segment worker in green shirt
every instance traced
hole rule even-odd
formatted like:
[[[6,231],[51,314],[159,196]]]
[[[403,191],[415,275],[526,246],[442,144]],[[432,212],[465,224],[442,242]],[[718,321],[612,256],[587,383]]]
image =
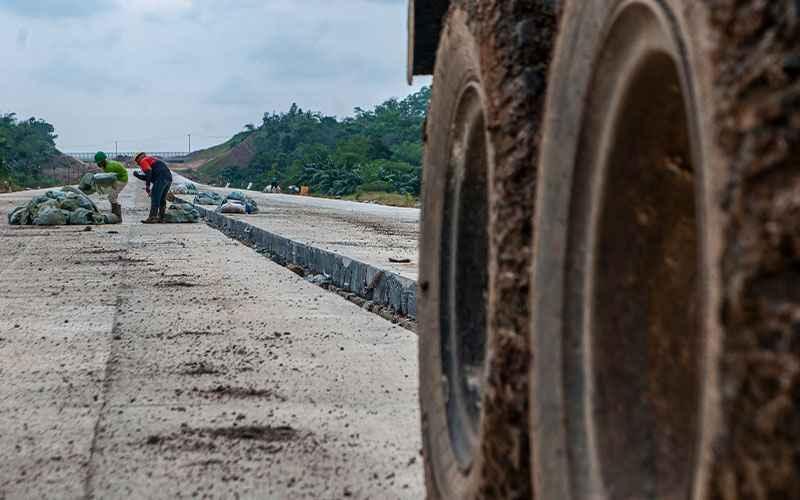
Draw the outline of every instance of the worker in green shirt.
[[[122,220],[122,211],[118,199],[120,193],[126,187],[128,180],[128,173],[125,167],[122,163],[113,160],[109,160],[104,152],[97,152],[95,156],[95,163],[106,173],[112,173],[116,174],[117,178],[112,190],[108,194],[108,199],[111,204],[111,212]]]

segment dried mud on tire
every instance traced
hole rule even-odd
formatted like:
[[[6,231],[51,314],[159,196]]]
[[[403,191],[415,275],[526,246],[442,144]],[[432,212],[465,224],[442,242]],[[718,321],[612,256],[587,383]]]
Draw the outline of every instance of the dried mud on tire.
[[[721,199],[725,220],[721,273],[722,305],[719,312],[723,329],[719,362],[722,429],[715,444],[712,492],[726,500],[742,498],[800,498],[797,461],[800,439],[800,344],[797,337],[800,324],[800,295],[797,288],[800,258],[800,112],[800,6],[796,1],[780,0],[767,2],[706,0],[699,3],[707,10],[714,38],[712,75],[715,106],[715,140],[720,152],[717,168],[726,168],[728,178]]]
[[[514,2],[488,1],[453,2],[438,53],[431,108],[427,122],[424,196],[420,283],[426,311],[420,313],[420,379],[428,490],[430,498],[530,498],[527,386],[529,363],[529,274],[533,233],[532,222],[539,134],[548,65],[555,33],[555,7],[548,1]],[[467,475],[455,465],[440,381],[441,363],[439,340],[439,267],[439,239],[444,223],[441,213],[443,186],[440,179],[434,187],[431,169],[446,169],[449,126],[459,98],[461,80],[472,72],[484,95],[485,124],[490,153],[488,179],[488,271],[486,370],[482,396],[479,441]]]
[[[686,481],[691,498],[732,500],[741,499],[800,498],[797,458],[800,447],[800,342],[796,341],[800,317],[800,294],[796,285],[800,258],[800,104],[800,73],[797,56],[800,51],[800,6],[794,1],[661,0],[627,3],[615,0],[565,1],[563,36],[559,40],[552,78],[572,83],[549,97],[548,106],[554,114],[546,119],[543,164],[571,169],[576,162],[575,136],[580,134],[582,110],[592,87],[585,85],[598,45],[586,47],[614,22],[609,14],[632,6],[659,12],[658,21],[676,35],[670,42],[679,45],[679,58],[686,77],[680,88],[689,103],[689,120],[697,120],[691,135],[698,216],[701,283],[697,302],[702,340],[699,354],[698,442]],[[559,289],[541,290],[534,307],[536,320],[534,334],[546,339],[560,334],[561,314],[552,309],[550,294],[559,296]],[[559,187],[570,174],[559,171],[539,192],[539,222],[546,222],[541,208],[564,202],[558,198],[570,189]],[[535,432],[548,437],[559,424],[546,421],[543,409],[533,418]],[[533,274],[540,285],[552,277],[552,262],[542,262]],[[534,454],[541,466],[536,480],[545,482],[561,474],[547,469],[545,457]],[[554,245],[548,236],[538,236],[537,253]],[[551,209],[546,211],[551,220],[549,231],[561,231]],[[547,377],[547,369],[541,368],[540,378]]]

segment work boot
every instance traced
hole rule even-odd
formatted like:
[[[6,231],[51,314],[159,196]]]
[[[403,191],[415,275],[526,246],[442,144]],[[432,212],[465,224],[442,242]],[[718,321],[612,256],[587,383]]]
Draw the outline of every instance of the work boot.
[[[146,224],[152,224],[159,223],[159,220],[155,218],[149,217],[146,219],[141,221],[141,223]]]
[[[121,222],[122,218],[122,209],[120,204],[119,203],[115,203],[111,205],[111,210],[112,214],[116,215],[120,220]]]

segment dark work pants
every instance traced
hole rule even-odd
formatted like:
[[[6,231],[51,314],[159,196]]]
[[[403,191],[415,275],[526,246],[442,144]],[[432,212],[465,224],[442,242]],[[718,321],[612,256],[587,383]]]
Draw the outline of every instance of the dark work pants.
[[[151,205],[149,218],[153,219],[156,218],[163,219],[166,210],[167,198],[172,182],[168,179],[158,179],[154,181],[151,191]]]

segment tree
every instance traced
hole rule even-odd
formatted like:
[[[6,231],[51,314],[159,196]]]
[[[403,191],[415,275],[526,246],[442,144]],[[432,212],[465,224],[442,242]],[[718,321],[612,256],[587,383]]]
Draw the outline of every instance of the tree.
[[[338,196],[354,193],[364,182],[377,186],[389,186],[392,191],[416,195],[419,191],[422,156],[422,128],[430,98],[430,89],[425,88],[403,99],[390,99],[371,109],[355,108],[353,116],[341,120],[315,112],[304,110],[294,102],[285,113],[264,113],[260,127],[246,125],[245,130],[229,141],[231,147],[252,136],[250,143],[255,151],[249,164],[242,166],[240,156],[231,154],[229,159],[223,158],[207,169],[201,168],[199,174],[200,180],[222,179],[235,185],[253,181],[259,189],[277,178],[282,185],[297,184],[309,185],[314,192]]]
[[[56,134],[52,125],[42,120],[32,118],[22,121],[18,121],[14,113],[0,115],[0,162],[3,166],[0,170],[0,178],[22,186],[29,186],[52,183],[42,171],[42,165],[55,156],[59,154],[55,146]]]

